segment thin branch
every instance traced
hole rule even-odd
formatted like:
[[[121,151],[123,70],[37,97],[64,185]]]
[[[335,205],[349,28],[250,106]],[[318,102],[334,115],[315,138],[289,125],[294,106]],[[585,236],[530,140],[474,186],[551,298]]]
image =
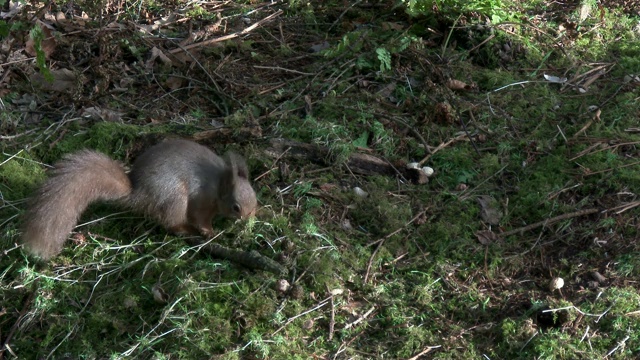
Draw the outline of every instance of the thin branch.
[[[4,359],[4,354],[5,350],[9,349],[9,344],[15,332],[20,324],[27,313],[32,304],[36,294],[38,293],[37,281],[34,285],[33,289],[24,303],[21,311],[17,319],[12,326],[7,336],[2,343],[2,345],[0,348],[0,360]]]
[[[329,303],[328,299],[326,299],[321,301],[319,305],[316,306],[297,315],[290,318],[279,328],[272,333],[271,336],[275,335],[296,319],[314,311],[319,309]]]
[[[561,215],[551,218],[532,224],[516,229],[504,232],[496,235],[503,238],[512,235],[532,230],[539,227],[546,226],[559,221],[572,218],[591,214],[599,212],[599,210],[594,208],[586,209]]]
[[[432,351],[433,350],[441,347],[441,345],[436,345],[438,346],[429,346],[423,350],[423,351],[408,359],[406,360],[417,360],[422,356]]]
[[[401,231],[406,228],[421,216],[429,209],[425,209],[419,213],[402,227],[396,230],[382,238],[368,245],[373,245],[377,243],[378,245],[372,254],[367,265],[367,269],[364,280],[364,283],[367,283],[372,265],[374,259],[380,249],[384,243],[386,239],[390,238]]]
[[[224,41],[233,39],[247,34],[265,23],[282,14],[284,10],[280,9],[272,14],[258,21],[250,26],[246,28],[241,31],[231,34],[189,45],[180,47],[169,51],[169,53],[174,54],[194,48],[198,47],[207,46],[216,43]]]

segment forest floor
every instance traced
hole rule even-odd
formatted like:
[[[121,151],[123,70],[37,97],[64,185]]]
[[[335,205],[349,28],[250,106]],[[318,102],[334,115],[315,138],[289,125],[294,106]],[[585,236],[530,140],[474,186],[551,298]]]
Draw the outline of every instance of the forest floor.
[[[429,5],[409,9],[396,1],[256,2],[189,2],[175,1],[28,3],[0,19],[0,216],[2,247],[0,258],[0,358],[309,359],[624,359],[640,355],[640,17],[632,2],[570,2],[494,0],[494,8],[472,7],[485,2],[414,2]],[[86,211],[60,255],[45,263],[29,257],[20,244],[20,226],[27,199],[47,175],[47,168],[68,153],[87,147],[101,151],[129,165],[148,146],[170,137],[191,138],[221,153],[231,149],[246,156],[260,204],[255,218],[247,221],[215,220],[214,228],[221,232],[213,241],[229,248],[256,251],[287,269],[282,273],[251,268],[211,256],[139,214],[113,204],[95,204]]]

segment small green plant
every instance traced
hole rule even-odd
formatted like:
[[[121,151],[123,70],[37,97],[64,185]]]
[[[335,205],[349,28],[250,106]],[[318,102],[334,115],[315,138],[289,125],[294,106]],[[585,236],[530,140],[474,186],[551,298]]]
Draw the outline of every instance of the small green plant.
[[[143,56],[145,50],[140,48],[133,42],[128,39],[122,39],[121,41],[121,45],[123,49],[127,50],[132,55],[138,59],[140,60],[144,57]]]
[[[300,198],[306,195],[311,189],[313,185],[312,182],[302,182],[298,183],[294,186],[293,193],[296,198]]]
[[[390,70],[391,70],[391,55],[389,51],[387,49],[383,48],[378,48],[377,50],[376,48],[377,59],[379,60],[380,64],[380,72],[384,72]]]
[[[358,31],[350,32],[343,36],[336,46],[331,48],[324,51],[324,55],[328,58],[334,58],[342,55],[348,51],[355,53],[359,53],[363,46],[362,38],[366,35],[365,30],[360,30]]]
[[[48,82],[53,82],[54,77],[50,70],[47,66],[46,61],[46,55],[42,48],[42,42],[44,38],[44,32],[40,26],[36,25],[30,30],[29,36],[33,39],[34,43],[34,48],[36,52],[36,63],[40,71],[44,77]]]
[[[474,0],[470,1],[456,0],[403,0],[407,7],[408,13],[413,16],[421,15],[426,16],[432,16],[433,9],[437,9],[438,12],[453,19],[459,14],[464,13],[469,13],[473,12],[482,14],[489,17],[493,23],[499,23],[507,20],[511,20],[515,17],[505,9],[502,0]]]
[[[9,35],[9,28],[5,20],[0,20],[0,38],[3,38]]]

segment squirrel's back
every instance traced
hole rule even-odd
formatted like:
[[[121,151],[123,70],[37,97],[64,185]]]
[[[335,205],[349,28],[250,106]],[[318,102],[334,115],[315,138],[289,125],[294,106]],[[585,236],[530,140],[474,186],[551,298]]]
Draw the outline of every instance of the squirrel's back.
[[[58,254],[68,234],[72,230],[81,214],[91,202],[102,200],[117,200],[156,219],[166,228],[175,233],[199,233],[204,236],[210,236],[214,233],[211,224],[212,218],[219,215],[232,218],[244,218],[253,215],[257,206],[256,195],[250,183],[248,169],[243,157],[229,152],[223,159],[206,147],[187,140],[166,140],[152,147],[139,156],[128,176],[119,163],[100,153],[88,149],[67,156],[56,165],[51,175],[34,195],[24,219],[23,242],[32,253],[46,259]]]
[[[90,203],[99,200],[117,200],[128,196],[131,192],[131,183],[121,164],[105,155],[91,150],[84,150],[68,155],[62,160],[55,164],[53,172],[34,195],[24,218],[23,233],[23,242],[32,253],[42,258],[47,259],[59,253],[66,238],[76,224],[80,215]]]
[[[225,162],[210,149],[191,141],[176,139],[172,139],[161,142],[150,148],[137,158],[129,175],[133,189],[130,199],[130,204],[133,208],[143,212],[149,216],[154,217],[167,228],[173,228],[189,222],[187,215],[189,204],[195,199],[212,207],[217,203],[217,193],[218,181],[225,169]]]

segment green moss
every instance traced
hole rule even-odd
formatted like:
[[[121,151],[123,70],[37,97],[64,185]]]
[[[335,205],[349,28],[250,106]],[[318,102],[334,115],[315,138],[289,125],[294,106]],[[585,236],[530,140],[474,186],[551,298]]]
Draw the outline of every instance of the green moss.
[[[579,216],[485,244],[478,241],[478,231],[503,232],[585,208],[612,209],[632,201],[640,186],[640,167],[637,162],[637,91],[632,83],[620,83],[626,75],[639,73],[636,21],[611,8],[600,12],[592,0],[560,15],[558,4],[541,1],[515,2],[503,0],[495,7],[490,0],[440,8],[423,18],[406,18],[402,11],[381,14],[379,8],[353,7],[343,13],[330,3],[295,1],[282,19],[287,26],[266,22],[256,36],[206,49],[196,68],[154,66],[153,79],[143,70],[125,92],[104,96],[100,86],[110,79],[89,78],[82,93],[58,97],[60,110],[91,106],[122,107],[128,123],[75,121],[59,122],[52,112],[38,121],[24,116],[23,93],[31,94],[31,86],[13,78],[12,92],[3,99],[0,183],[3,255],[0,259],[0,298],[8,320],[0,324],[2,335],[14,331],[9,346],[23,358],[53,357],[190,359],[199,358],[413,358],[430,346],[441,345],[422,356],[440,359],[516,358],[571,359],[580,356],[602,358],[627,339],[609,358],[633,358],[638,344],[637,289],[615,285],[633,283],[638,274],[637,207]],[[61,255],[46,263],[33,264],[17,246],[22,201],[46,175],[45,166],[80,148],[94,148],[127,163],[160,137],[188,135],[209,128],[209,115],[232,114],[218,119],[236,131],[250,119],[260,125],[265,138],[283,137],[330,148],[323,169],[308,157],[271,156],[263,139],[239,139],[228,146],[248,155],[251,169],[260,169],[256,186],[262,207],[254,221],[215,220],[215,228],[225,232],[214,240],[226,246],[255,251],[284,263],[290,271],[287,277],[246,269],[227,260],[209,258],[151,221],[111,204],[93,205],[80,222],[100,220],[75,230],[81,235],[66,243]],[[346,165],[348,155],[362,151],[397,165],[429,157],[414,130],[432,147],[444,144],[426,163],[437,171],[427,184],[411,184],[401,177],[360,175]],[[505,213],[498,226],[483,223],[476,196],[492,195]],[[137,36],[124,41],[116,36],[111,47],[127,56],[112,62],[136,60],[148,46]],[[542,307],[566,308],[567,323],[547,329],[535,321]],[[324,38],[334,46],[323,54],[304,55],[307,44],[297,39]],[[255,8],[245,0],[236,7],[218,7],[215,12],[232,21]],[[217,19],[197,5],[185,7],[184,13],[198,18],[196,26],[210,27]],[[455,120],[452,124],[434,123],[432,113],[441,102],[450,103]],[[214,91],[201,92],[211,82],[204,72],[220,76],[227,100],[220,101]],[[169,92],[161,87],[170,75],[192,78],[189,86]],[[273,284],[283,279],[303,288],[300,296],[278,292]],[[453,78],[475,85],[474,91],[453,91],[444,85]],[[550,276],[562,276],[566,284],[561,293],[546,290]],[[154,1],[142,5],[160,19],[169,5]],[[170,296],[166,304],[154,301],[153,286],[160,286]],[[590,272],[598,270],[608,281],[593,289]],[[543,80],[542,73],[569,78],[565,86]],[[166,33],[180,37],[187,29],[179,21]],[[124,6],[123,17],[142,18],[138,10]],[[188,125],[161,124],[188,115]],[[306,24],[300,36],[290,36],[296,24]],[[367,198],[353,194],[355,185],[368,192]],[[593,79],[586,93],[574,89]],[[583,5],[590,5],[590,14],[581,20]],[[291,172],[281,175],[276,169],[286,165]],[[588,106],[601,105],[599,117]]]
[[[25,153],[10,160],[6,156],[2,158],[0,169],[0,186],[5,200],[17,200],[27,197],[33,190],[44,178],[44,173],[38,163],[30,159]]]

